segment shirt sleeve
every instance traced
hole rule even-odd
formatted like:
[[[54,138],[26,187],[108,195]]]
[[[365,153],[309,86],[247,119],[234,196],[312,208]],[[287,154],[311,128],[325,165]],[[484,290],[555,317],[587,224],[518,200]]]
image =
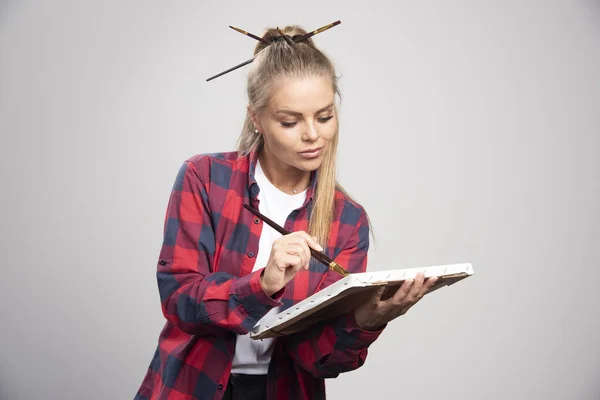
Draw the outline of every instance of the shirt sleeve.
[[[317,378],[332,378],[337,376],[341,373],[357,369],[363,365],[368,353],[368,348],[379,336],[383,331],[386,325],[377,331],[367,331],[359,328],[354,317],[354,311],[331,320],[322,321],[300,332],[285,337],[286,347],[288,353],[297,364]],[[363,211],[352,236],[345,247],[336,258],[336,262],[346,266],[350,273],[365,272],[366,268],[369,243],[369,230],[367,216]],[[319,290],[341,279],[341,275],[329,270]]]
[[[215,249],[215,239],[208,199],[210,186],[207,185],[209,173],[188,160],[181,167],[170,195],[164,225],[164,236],[157,268],[157,278],[163,316],[170,322],[186,332],[192,334],[215,330],[233,331],[237,334],[246,334],[271,308],[281,305],[280,299],[283,290],[270,297],[265,293],[260,282],[261,269],[241,277],[236,277],[224,272],[213,272],[213,257]]]

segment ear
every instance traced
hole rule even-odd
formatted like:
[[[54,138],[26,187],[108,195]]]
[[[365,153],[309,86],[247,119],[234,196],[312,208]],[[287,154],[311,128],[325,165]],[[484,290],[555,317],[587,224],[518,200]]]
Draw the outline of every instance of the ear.
[[[260,132],[258,133],[262,133],[263,131],[260,121],[258,117],[249,104],[247,107],[248,114],[250,117],[255,128],[256,129]]]

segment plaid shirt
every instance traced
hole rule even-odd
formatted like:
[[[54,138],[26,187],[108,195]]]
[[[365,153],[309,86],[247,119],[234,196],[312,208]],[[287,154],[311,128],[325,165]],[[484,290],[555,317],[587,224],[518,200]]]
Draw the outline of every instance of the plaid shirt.
[[[164,241],[158,258],[157,277],[162,310],[167,321],[160,334],[157,348],[135,399],[140,400],[213,400],[222,398],[228,383],[237,335],[246,334],[272,307],[281,306],[284,310],[342,277],[312,258],[309,270],[300,271],[286,287],[270,298],[261,288],[260,277],[262,268],[252,273],[263,223],[241,205],[245,202],[258,209],[258,187],[254,175],[257,158],[256,151],[243,158],[236,152],[195,155],[184,163],[179,172],[170,195],[164,226]],[[325,399],[325,378],[333,378],[344,372],[358,369],[365,361],[368,346],[382,333],[360,330],[351,314],[316,324],[299,333],[277,338],[268,372],[268,400],[307,399]],[[351,272],[364,272],[366,268],[369,230],[364,209],[336,190],[334,220],[324,252]],[[307,230],[317,178],[313,172],[304,205],[290,214],[285,225],[288,231]]]

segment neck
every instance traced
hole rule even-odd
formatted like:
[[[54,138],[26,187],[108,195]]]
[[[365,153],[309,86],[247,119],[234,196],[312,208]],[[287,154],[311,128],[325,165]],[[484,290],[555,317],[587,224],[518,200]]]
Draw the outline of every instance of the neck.
[[[264,173],[268,180],[275,186],[284,192],[290,194],[298,193],[306,189],[310,182],[310,172],[300,170],[285,164],[279,160],[265,148],[259,155],[259,160]]]

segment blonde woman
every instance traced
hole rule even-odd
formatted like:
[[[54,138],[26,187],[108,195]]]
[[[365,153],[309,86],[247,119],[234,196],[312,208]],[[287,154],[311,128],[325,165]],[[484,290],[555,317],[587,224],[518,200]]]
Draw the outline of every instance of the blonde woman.
[[[362,367],[369,345],[377,339],[388,322],[403,314],[423,296],[435,281],[419,275],[413,282],[407,282],[387,301],[376,297],[347,315],[314,325],[302,332],[274,339],[252,340],[248,334],[257,321],[269,313],[279,312],[338,280],[341,276],[311,258],[309,247],[323,251],[351,272],[365,272],[370,231],[367,213],[336,182],[336,153],[339,131],[336,97],[339,93],[334,65],[306,36],[307,32],[296,25],[281,30],[270,29],[259,39],[248,77],[248,110],[237,151],[193,156],[184,162],[173,187],[166,215],[163,244],[158,261],[157,276],[163,314],[167,321],[160,335],[157,349],[135,399],[232,399],[325,399],[325,379]],[[283,236],[242,207],[245,202],[293,233]]]

